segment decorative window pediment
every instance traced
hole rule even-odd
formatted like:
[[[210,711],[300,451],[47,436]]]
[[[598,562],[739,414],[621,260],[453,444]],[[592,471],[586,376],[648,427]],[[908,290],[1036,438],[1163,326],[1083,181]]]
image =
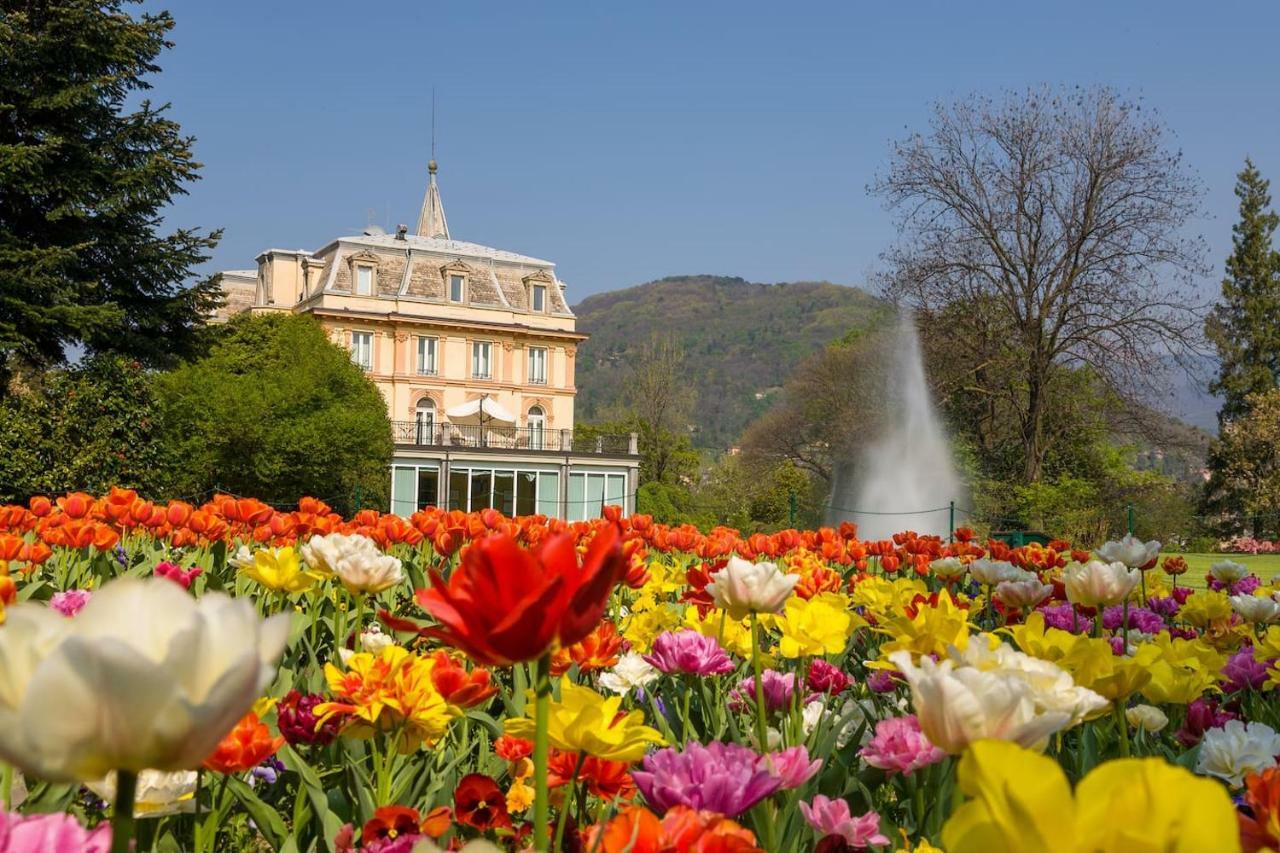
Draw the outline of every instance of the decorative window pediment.
[[[445,289],[445,295],[448,301],[458,303],[465,303],[469,300],[468,287],[468,280],[473,271],[470,266],[460,260],[455,260],[440,267]]]

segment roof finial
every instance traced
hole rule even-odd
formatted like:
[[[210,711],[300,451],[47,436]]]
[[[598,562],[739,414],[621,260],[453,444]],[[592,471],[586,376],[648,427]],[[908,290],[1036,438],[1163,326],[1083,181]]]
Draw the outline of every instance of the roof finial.
[[[434,175],[438,167],[435,157],[436,157],[436,90],[433,85],[432,92],[431,131],[431,153],[428,165],[429,173]]]
[[[418,222],[416,232],[417,236],[451,239],[436,179],[438,165],[435,156],[435,90],[433,86],[432,95],[431,134],[431,158],[428,163],[429,183]]]

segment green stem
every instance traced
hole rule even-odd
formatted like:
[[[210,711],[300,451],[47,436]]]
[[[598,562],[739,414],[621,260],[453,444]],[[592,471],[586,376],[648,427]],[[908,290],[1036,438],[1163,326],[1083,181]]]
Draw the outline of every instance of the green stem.
[[[12,795],[14,775],[14,767],[6,762],[0,764],[0,794],[3,798],[3,806],[5,811],[8,812],[12,810]]]
[[[570,790],[566,796],[557,822],[553,850],[558,851],[563,849],[562,845],[569,807],[580,785],[579,778],[587,756],[587,752],[580,752],[576,761],[573,775],[570,781]],[[580,813],[579,818],[580,825],[582,816]]]
[[[193,799],[194,807],[193,836],[194,847],[198,851],[202,850],[203,836],[202,838],[201,815],[201,796],[204,778],[204,769],[200,767],[197,771],[196,785]]]
[[[691,741],[690,705],[693,691],[687,676],[684,680],[684,694],[682,704],[681,716],[682,722],[682,735],[683,739],[686,744]]]
[[[549,651],[538,660],[535,681],[535,732],[533,757],[535,786],[534,823],[534,846],[537,851],[549,850],[549,796],[548,775],[549,753],[549,723],[551,688],[550,672],[551,658]]]
[[[137,786],[137,774],[131,771],[117,770],[115,800],[111,822],[112,832],[111,853],[129,853],[135,830],[134,808]]]
[[[362,644],[363,618],[365,603],[365,597],[363,593],[356,593],[354,596],[356,601],[355,608],[354,631],[353,650],[357,653],[362,652]]]
[[[752,610],[751,620],[752,661],[755,691],[757,748],[762,755],[769,752],[768,744],[766,714],[760,651],[759,625],[758,614]],[[774,838],[774,826],[775,822],[769,802],[766,800],[759,805],[763,819],[758,822],[762,830],[764,850],[777,850]],[[801,689],[797,684],[796,689]]]
[[[1114,703],[1113,713],[1119,730],[1121,757],[1128,758],[1131,754],[1128,725],[1122,700],[1116,700]]]
[[[766,712],[759,644],[758,614],[751,612],[751,627],[752,661],[756,711],[755,721],[757,740],[757,749],[762,753],[768,752],[768,746]]]

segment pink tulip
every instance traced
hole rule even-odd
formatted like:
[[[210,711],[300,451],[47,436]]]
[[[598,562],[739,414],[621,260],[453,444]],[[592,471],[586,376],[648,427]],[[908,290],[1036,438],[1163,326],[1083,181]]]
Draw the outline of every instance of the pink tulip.
[[[766,755],[766,763],[781,780],[781,790],[792,790],[798,788],[810,779],[820,770],[823,763],[822,758],[810,761],[807,749],[803,746],[796,746]]]
[[[890,718],[877,722],[874,736],[859,752],[866,764],[891,772],[899,772],[909,776],[914,770],[937,763],[945,757],[945,752],[930,742],[922,732],[917,718],[913,715]]]
[[[87,590],[74,589],[55,593],[51,598],[49,603],[50,607],[65,616],[70,617],[79,612],[90,600],[92,594]]]
[[[0,850],[9,853],[108,853],[111,847],[111,829],[109,824],[104,823],[91,830],[84,829],[72,816],[62,813],[35,814],[26,816],[15,813],[7,814],[0,811]]]
[[[735,665],[714,637],[707,636],[689,628],[676,632],[663,632],[653,641],[651,653],[642,657],[646,662],[666,674],[681,673],[703,676],[723,674],[734,671]]]
[[[816,795],[811,803],[800,802],[799,807],[807,822],[823,837],[834,835],[843,839],[850,847],[865,848],[871,845],[886,845],[890,843],[889,839],[879,832],[880,816],[872,811],[858,817],[853,817],[847,802],[843,800],[832,800],[823,795]]]

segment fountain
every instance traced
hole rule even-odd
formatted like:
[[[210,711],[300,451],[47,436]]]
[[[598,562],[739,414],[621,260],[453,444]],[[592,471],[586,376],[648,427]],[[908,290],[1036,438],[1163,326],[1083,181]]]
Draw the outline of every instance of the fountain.
[[[926,380],[921,346],[912,313],[905,310],[900,314],[883,402],[886,412],[884,432],[865,446],[859,463],[838,472],[831,502],[834,522],[848,520],[857,523],[861,540],[883,539],[908,528],[922,534],[950,535],[950,501],[961,507],[964,490],[954,467],[950,446],[933,404]]]

